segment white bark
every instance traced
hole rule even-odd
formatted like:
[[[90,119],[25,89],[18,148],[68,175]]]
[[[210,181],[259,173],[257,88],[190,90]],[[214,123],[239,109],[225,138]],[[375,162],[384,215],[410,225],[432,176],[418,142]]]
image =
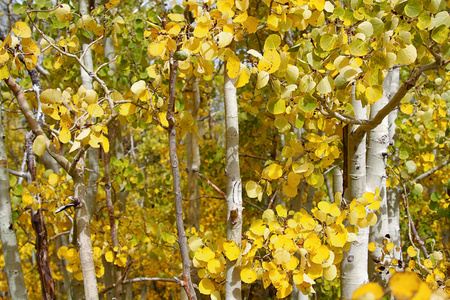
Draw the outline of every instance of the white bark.
[[[354,291],[362,285],[368,282],[367,264],[368,252],[369,228],[360,228],[358,233],[356,241],[352,242],[349,251],[345,252],[341,264],[341,294],[343,299],[351,299]],[[348,135],[348,189],[349,201],[355,198],[359,198],[366,190],[366,138],[365,133],[359,135],[355,134],[356,126],[353,126]],[[355,88],[353,85],[352,90],[352,103],[355,114],[355,118],[360,119],[366,118],[366,108],[362,106],[362,102],[355,99]]]
[[[377,213],[378,221],[375,225],[370,227],[370,233],[369,242],[374,242],[379,245],[383,245],[383,240],[388,233],[388,218],[386,192],[386,166],[387,150],[389,143],[388,118],[386,116],[380,124],[369,132],[368,150],[367,157],[367,185],[368,191],[374,193],[378,187],[382,199],[379,211],[381,212]],[[370,281],[379,283],[384,287],[386,286],[388,277],[385,272],[380,274],[376,269],[377,264],[374,259],[383,263],[381,247],[377,247],[375,251],[371,253],[368,261]],[[383,88],[383,95],[381,99],[372,104],[371,108],[370,117],[374,118],[379,111],[389,102],[392,71],[390,71],[384,79]]]
[[[339,192],[343,193],[343,175],[342,170],[338,167],[336,167],[333,171],[333,191],[335,195],[338,191]]]
[[[189,205],[188,212],[188,228],[194,227],[197,229],[199,228],[200,210],[199,192],[198,175],[197,173],[200,169],[200,156],[198,138],[198,133],[188,133],[186,146],[187,148],[187,166],[189,174],[188,179],[188,201]],[[193,77],[191,87],[192,87],[191,107],[191,113],[195,123],[197,123],[198,113],[200,102],[200,93],[198,83],[198,77]]]
[[[10,191],[9,176],[7,160],[7,154],[5,144],[5,136],[3,130],[3,126],[1,122],[1,107],[0,110],[0,237],[5,265],[3,271],[6,273],[10,295],[14,299],[28,299],[27,290],[25,284],[24,278],[18,246],[16,234],[12,217],[10,197]]]
[[[242,226],[242,186],[240,174],[239,157],[239,136],[238,113],[238,107],[236,93],[236,89],[234,85],[235,80],[229,77],[227,71],[225,62],[224,73],[224,89],[225,111],[226,135],[226,161],[227,197],[227,240],[235,241],[239,248],[241,244]],[[241,300],[241,287],[240,272],[236,265],[237,260],[231,261],[227,260],[226,269],[225,300]]]
[[[388,230],[391,240],[394,244],[395,248],[401,248],[400,221],[400,205],[401,193],[400,189],[397,185],[396,187],[391,187],[387,192],[388,218]],[[389,127],[388,127],[390,142],[393,146],[394,142],[396,133],[395,132],[396,128],[395,121],[397,118],[398,109],[394,109],[388,116],[388,121]],[[399,68],[397,68],[392,70],[392,75],[390,89],[390,96],[395,95],[399,88],[400,84],[400,72]],[[394,258],[401,260],[402,258],[402,252],[400,251],[394,253]]]

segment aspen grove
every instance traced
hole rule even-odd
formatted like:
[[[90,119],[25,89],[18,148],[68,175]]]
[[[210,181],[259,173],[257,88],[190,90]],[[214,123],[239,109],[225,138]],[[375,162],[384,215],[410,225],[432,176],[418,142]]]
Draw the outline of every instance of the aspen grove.
[[[450,167],[450,2],[445,0],[235,0],[134,1],[124,0],[0,1],[0,230],[1,250],[0,297],[16,299],[234,299],[448,299],[450,294]]]

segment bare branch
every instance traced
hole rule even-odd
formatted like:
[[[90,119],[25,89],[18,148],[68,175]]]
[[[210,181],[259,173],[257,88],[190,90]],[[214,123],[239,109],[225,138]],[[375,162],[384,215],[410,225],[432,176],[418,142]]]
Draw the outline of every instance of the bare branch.
[[[435,172],[441,169],[449,164],[450,164],[450,159],[444,161],[438,165],[434,167],[428,171],[422,174],[411,180],[411,182],[417,182],[422,180],[431,175]]]

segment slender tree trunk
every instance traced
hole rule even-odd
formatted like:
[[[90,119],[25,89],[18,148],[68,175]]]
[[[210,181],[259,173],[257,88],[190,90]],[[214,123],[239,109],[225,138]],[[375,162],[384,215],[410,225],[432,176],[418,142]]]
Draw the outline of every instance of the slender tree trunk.
[[[5,144],[5,137],[1,120],[2,120],[2,112],[0,108],[0,237],[5,264],[4,271],[6,273],[10,295],[12,299],[28,299],[27,290],[25,283],[18,246],[16,234],[12,217],[10,197],[10,188],[7,158],[7,154]]]
[[[336,167],[333,171],[333,192],[334,194],[339,193],[337,192],[343,193],[343,175],[342,170],[338,167]]]
[[[401,192],[400,187],[396,186],[390,188],[387,192],[388,226],[389,235],[391,240],[394,244],[395,248],[393,249],[401,249],[400,221],[400,208]],[[397,118],[397,114],[398,110],[394,109],[388,116],[388,127],[390,142],[391,145],[393,145],[395,141],[396,134],[395,132],[396,128],[395,121]],[[391,75],[390,95],[395,95],[399,88],[400,82],[400,72],[399,68],[394,68]],[[394,252],[394,258],[402,261],[402,254],[401,250]]]
[[[170,67],[169,92],[168,110],[166,117],[169,125],[167,129],[168,133],[170,158],[173,180],[173,189],[176,207],[176,219],[178,235],[178,243],[179,243],[182,260],[183,270],[183,275],[182,286],[184,287],[189,299],[196,299],[196,295],[192,283],[190,271],[191,262],[189,256],[189,251],[187,245],[187,241],[183,217],[183,211],[179,165],[177,154],[176,134],[175,117],[175,88],[178,66],[178,61],[173,58],[173,52],[170,51],[169,63]]]
[[[189,173],[188,178],[188,201],[189,205],[188,212],[188,228],[194,227],[197,229],[199,228],[200,212],[200,203],[199,192],[198,175],[197,173],[200,169],[200,158],[198,138],[198,130],[196,134],[188,133],[186,146],[187,148],[187,168]],[[191,113],[196,124],[197,122],[198,112],[200,104],[200,93],[198,83],[198,77],[193,76],[191,87],[192,89],[191,106]]]
[[[239,135],[238,112],[238,107],[236,95],[236,89],[234,85],[235,80],[229,77],[227,71],[225,62],[224,73],[225,121],[226,129],[226,169],[227,189],[226,193],[227,205],[227,240],[236,242],[239,248],[241,244],[242,228],[242,186],[240,174],[239,155]],[[230,262],[227,258],[226,268],[225,297],[226,300],[234,299],[241,300],[241,284],[240,273],[237,265],[237,260]]]
[[[341,264],[341,294],[343,299],[351,299],[354,291],[360,286],[368,282],[367,264],[368,252],[369,228],[360,228],[357,236],[357,240],[352,243],[349,250],[345,252]],[[359,135],[354,134],[355,128],[352,128],[348,135],[348,175],[349,185],[345,194],[349,203],[355,198],[360,198],[366,189],[366,139],[365,132]],[[355,100],[355,88],[353,85],[352,90],[352,103],[356,119],[366,119],[366,110],[362,105],[361,101]]]
[[[120,249],[117,232],[116,219],[114,213],[114,205],[112,201],[112,189],[110,173],[110,153],[104,153],[105,175],[105,197],[106,199],[110,225],[112,241],[112,246],[115,248]],[[115,295],[116,299],[122,299],[122,284],[119,280],[122,276],[121,267],[114,265],[115,273],[116,284],[115,289]],[[111,137],[112,140],[114,137]]]
[[[90,230],[89,217],[86,202],[86,191],[84,169],[75,171],[78,172],[73,176],[74,184],[74,199],[80,203],[75,210],[76,237],[78,246],[83,277],[85,296],[86,300],[98,300],[97,280],[96,278]],[[80,164],[84,165],[83,159],[80,159]]]
[[[373,242],[379,245],[383,245],[383,240],[388,233],[388,217],[386,191],[386,169],[387,149],[389,144],[388,117],[386,117],[376,128],[372,129],[369,133],[367,160],[367,183],[368,191],[374,193],[378,187],[380,195],[382,200],[379,208],[380,212],[377,213],[378,221],[375,225],[370,227],[370,233],[369,242]],[[378,260],[383,263],[381,248],[377,247],[371,254],[368,261],[369,275],[370,281],[380,283],[384,288],[387,284],[387,278],[386,272],[381,273],[376,270]],[[382,98],[372,104],[370,115],[373,119],[379,111],[389,102],[392,71],[389,71],[384,80],[383,87],[383,94]]]
[[[52,272],[50,265],[48,248],[47,231],[42,210],[39,206],[36,211],[33,207],[31,210],[31,221],[33,229],[35,233],[35,246],[38,270],[41,284],[42,298],[47,300],[56,299],[55,289]],[[34,154],[32,147],[35,136],[31,130],[26,134],[25,145],[28,171],[30,174],[31,179],[37,187],[36,167]],[[40,193],[33,196],[36,197],[40,206]]]

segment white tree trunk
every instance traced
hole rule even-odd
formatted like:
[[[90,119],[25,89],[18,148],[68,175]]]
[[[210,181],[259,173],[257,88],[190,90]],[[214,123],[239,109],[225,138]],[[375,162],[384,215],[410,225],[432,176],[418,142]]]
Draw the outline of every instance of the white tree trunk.
[[[227,194],[227,240],[235,241],[239,248],[241,244],[242,226],[242,186],[240,174],[239,157],[239,136],[238,113],[238,107],[236,93],[236,89],[234,85],[235,80],[230,78],[228,75],[225,62],[224,73],[225,121],[226,125],[226,162]],[[225,300],[241,300],[241,287],[240,272],[236,265],[237,260],[231,261],[227,260],[226,269]]]
[[[388,230],[391,240],[394,244],[395,248],[401,248],[400,221],[400,208],[401,190],[397,185],[396,187],[391,187],[387,192],[388,218]],[[393,145],[395,141],[395,134],[396,126],[395,121],[397,118],[398,109],[394,109],[388,116],[388,121],[389,127],[388,127],[390,142]],[[392,70],[391,78],[390,93],[391,96],[395,94],[398,90],[400,85],[400,71],[398,67]],[[394,258],[402,261],[402,252],[400,251],[394,253]]]
[[[186,146],[187,148],[187,166],[189,174],[188,179],[188,201],[189,205],[188,212],[188,228],[194,227],[197,229],[199,228],[200,210],[199,192],[198,175],[197,173],[200,169],[200,155],[198,139],[198,131],[196,134],[188,133]],[[190,101],[190,110],[195,123],[197,123],[198,113],[200,102],[200,93],[198,83],[198,77],[193,76],[191,86],[192,90],[192,95]]]
[[[354,291],[362,285],[368,282],[367,264],[368,252],[369,228],[360,228],[357,236],[357,240],[351,243],[349,251],[345,252],[341,264],[341,294],[343,299],[351,299]],[[348,195],[348,201],[350,202],[355,198],[359,198],[366,190],[366,137],[364,132],[360,135],[353,134],[357,126],[353,126],[348,135],[348,191],[344,194]],[[362,102],[355,99],[355,88],[353,85],[352,90],[352,103],[356,119],[366,119],[366,108],[362,106]]]
[[[6,273],[10,295],[14,299],[28,299],[21,262],[16,235],[12,218],[10,195],[10,188],[8,168],[6,147],[5,146],[5,136],[3,131],[1,108],[0,109],[0,237],[5,265],[3,270]]]
[[[367,157],[367,187],[369,192],[375,193],[376,188],[379,189],[382,200],[380,206],[380,213],[377,213],[378,221],[375,225],[370,227],[370,233],[369,242],[374,242],[379,245],[383,245],[383,240],[388,233],[388,218],[386,192],[386,169],[387,149],[389,144],[388,117],[386,117],[378,126],[369,132],[368,150]],[[387,283],[387,279],[386,272],[380,273],[376,270],[377,263],[373,260],[383,262],[381,248],[377,247],[375,251],[371,253],[368,260],[369,272],[369,277],[371,282],[376,282],[385,287]],[[389,71],[384,80],[383,87],[383,97],[371,106],[370,117],[374,118],[379,111],[388,103],[390,96],[390,88],[392,71]]]

